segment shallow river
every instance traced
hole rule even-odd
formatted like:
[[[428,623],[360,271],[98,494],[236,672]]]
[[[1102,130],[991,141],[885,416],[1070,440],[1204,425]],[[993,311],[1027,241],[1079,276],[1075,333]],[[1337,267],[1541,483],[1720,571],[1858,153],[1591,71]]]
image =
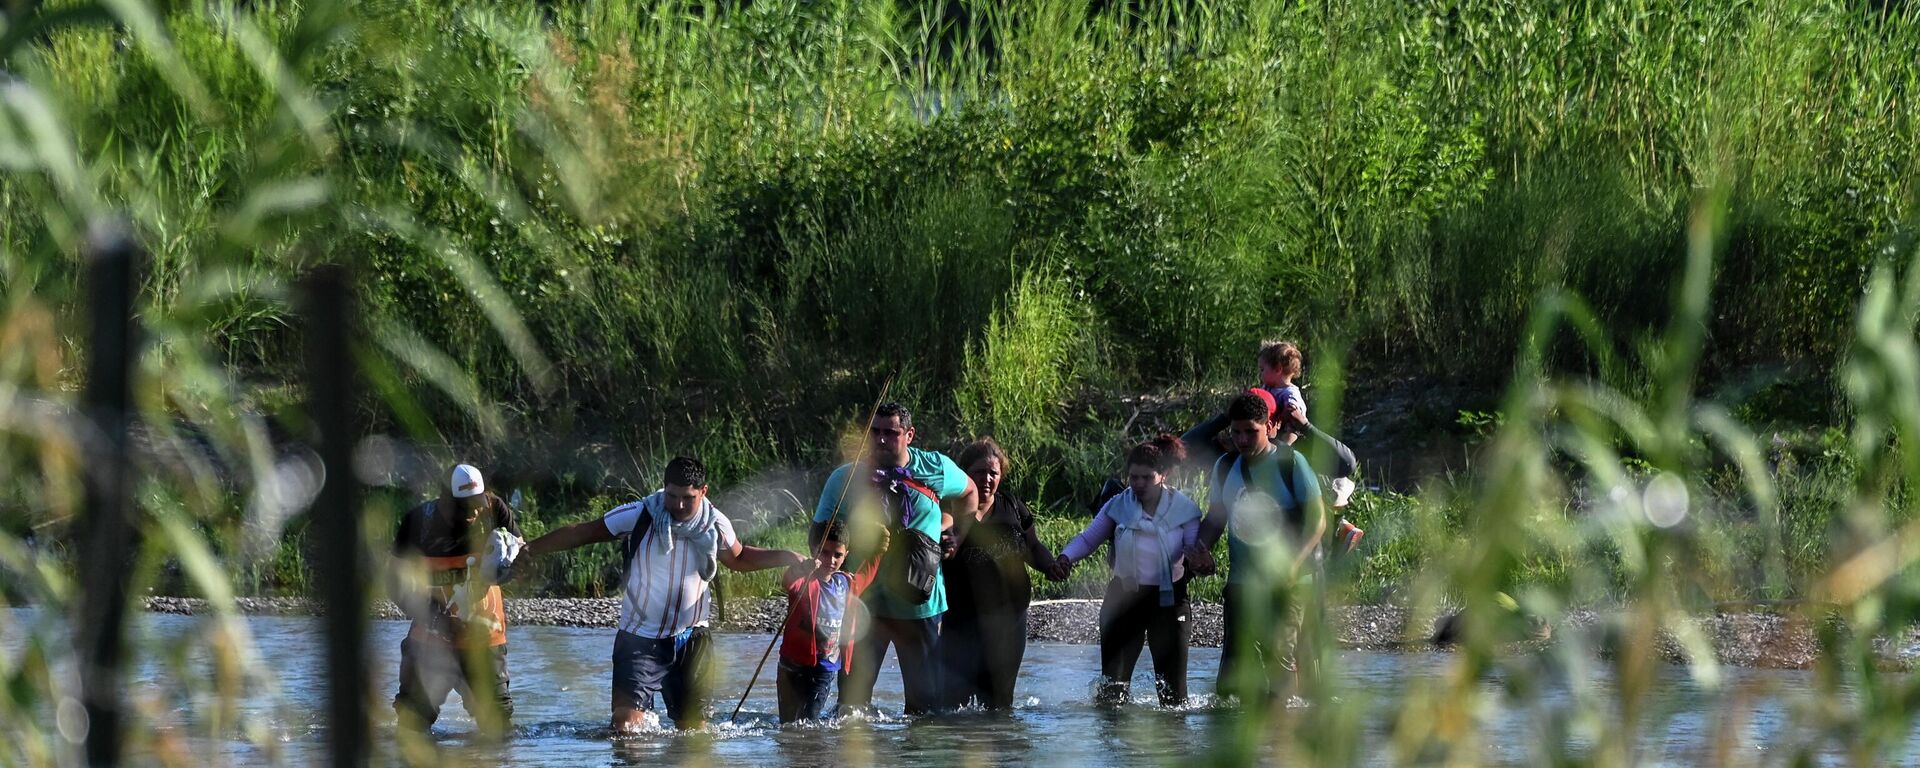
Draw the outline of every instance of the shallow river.
[[[913,764],[1028,765],[1173,764],[1206,754],[1226,713],[1204,701],[1174,712],[1142,703],[1114,711],[1091,703],[1098,654],[1095,646],[1048,644],[1030,645],[1018,688],[1021,704],[1011,716],[966,713],[906,721],[897,717],[835,726],[778,728],[770,668],[747,701],[739,721],[691,734],[656,733],[612,739],[606,725],[612,629],[515,626],[508,656],[517,710],[513,737],[506,744],[483,744],[470,739],[474,726],[454,694],[434,731],[443,748],[468,754],[470,765],[752,765]],[[1693,765],[1704,761],[1731,701],[1746,714],[1732,753],[1738,764],[1781,763],[1789,756],[1782,744],[1808,736],[1797,731],[1814,682],[1808,672],[1726,669],[1717,691],[1702,690],[1681,667],[1661,669],[1661,694],[1644,730],[1641,764]],[[302,765],[323,761],[324,671],[317,623],[307,618],[257,617],[247,619],[278,691],[251,691],[243,697],[242,710],[267,725],[269,747],[239,739],[216,743],[194,741],[191,749],[222,753],[234,765],[273,760]],[[1369,760],[1382,763],[1399,696],[1422,681],[1446,674],[1451,658],[1442,654],[1346,652],[1340,656],[1343,697],[1366,704]],[[1486,682],[1487,703],[1475,717],[1491,762],[1527,766],[1543,762],[1538,728],[1544,719],[1571,706],[1575,693],[1566,685],[1547,684],[1528,705],[1507,702],[1500,680]],[[722,679],[713,706],[723,721],[767,645],[766,636],[726,635],[716,638]],[[182,666],[144,654],[136,685],[183,710],[206,711],[185,694],[181,675],[205,675],[206,665],[195,651]],[[397,647],[407,625],[384,620],[373,624],[378,691],[389,700],[395,687]],[[138,623],[144,648],[176,647],[202,624],[194,617],[147,614]],[[1212,691],[1218,649],[1198,648],[1192,652],[1190,688],[1198,693]],[[897,714],[900,700],[898,672],[890,655],[874,700]],[[20,622],[32,616],[17,610],[0,638],[0,650],[16,660],[23,645]],[[393,756],[391,709],[377,711],[379,750]],[[1149,663],[1142,656],[1135,698],[1150,698]],[[1910,733],[1906,756],[1920,754],[1920,738]],[[207,732],[198,721],[181,724],[189,731]],[[1603,675],[1590,688],[1610,688]],[[1590,748],[1575,736],[1571,748]],[[1832,753],[1819,762],[1841,762]]]

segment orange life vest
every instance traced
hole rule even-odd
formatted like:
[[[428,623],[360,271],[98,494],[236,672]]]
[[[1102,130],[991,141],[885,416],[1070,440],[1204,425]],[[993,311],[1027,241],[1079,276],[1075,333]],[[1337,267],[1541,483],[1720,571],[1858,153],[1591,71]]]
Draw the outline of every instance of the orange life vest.
[[[451,556],[423,558],[429,570],[431,598],[437,603],[447,605],[452,618],[459,619],[474,628],[490,625],[488,646],[498,646],[506,644],[504,605],[502,593],[498,585],[488,585],[485,594],[474,606],[478,618],[458,615],[458,607],[453,599],[453,589],[468,579],[468,555]],[[440,640],[422,622],[415,620],[408,637],[415,640],[430,639]]]

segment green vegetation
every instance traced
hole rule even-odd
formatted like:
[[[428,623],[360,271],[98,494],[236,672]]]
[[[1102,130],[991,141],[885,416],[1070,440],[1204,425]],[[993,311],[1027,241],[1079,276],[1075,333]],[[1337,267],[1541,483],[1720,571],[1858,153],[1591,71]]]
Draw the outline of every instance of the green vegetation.
[[[1805,598],[1831,616],[1808,725],[1868,764],[1903,746],[1920,681],[1876,674],[1874,639],[1920,619],[1911,485],[1920,479],[1920,269],[1912,235],[1920,162],[1920,19],[1909,2],[1615,3],[1508,1],[1142,4],[881,2],[430,4],[394,1],[160,4],[67,0],[7,11],[0,36],[0,599],[68,607],[78,591],[66,545],[88,459],[74,404],[88,335],[77,254],[93,221],[123,216],[152,256],[137,311],[149,337],[137,377],[143,548],[129,568],[137,588],[180,589],[228,606],[234,590],[299,590],[306,579],[305,519],[282,448],[308,431],[293,280],[318,263],[347,264],[361,279],[368,418],[379,432],[492,456],[523,445],[562,454],[611,444],[636,456],[631,472],[552,461],[530,479],[529,533],[599,511],[643,487],[675,451],[706,457],[724,488],[782,466],[827,467],[841,456],[839,438],[889,380],[937,448],[993,432],[1017,454],[1012,489],[1048,510],[1043,535],[1057,546],[1127,441],[1196,416],[1208,403],[1135,421],[1113,394],[1247,383],[1256,340],[1287,335],[1308,349],[1316,422],[1335,426],[1340,403],[1372,381],[1411,376],[1507,393],[1457,425],[1475,441],[1473,471],[1358,498],[1368,557],[1346,583],[1353,599],[1465,605],[1470,637],[1448,675],[1413,687],[1390,727],[1396,760],[1477,763],[1470,718],[1492,673],[1523,699],[1531,676],[1588,681],[1599,649],[1617,685],[1539,723],[1545,763],[1636,764],[1659,630],[1700,652],[1687,617],[1724,599]],[[0,665],[0,761],[51,763],[64,747],[45,712],[64,696],[51,669],[73,661],[57,615],[17,614],[29,651]],[[1472,629],[1497,622],[1496,590],[1542,617],[1597,603],[1619,609],[1596,640],[1569,638],[1538,658],[1510,660]],[[179,701],[211,702],[213,732],[253,733],[227,705],[248,675],[246,626],[227,612],[199,637],[224,662]],[[1372,732],[1352,700],[1300,712],[1281,734],[1303,762],[1346,764]],[[604,594],[614,553],[599,547],[555,559],[528,590]],[[369,541],[380,542],[415,488],[371,497]],[[801,535],[793,522],[762,527],[756,540],[790,547]],[[135,739],[163,739],[169,720],[140,711]],[[1058,591],[1084,595],[1101,577],[1093,564]],[[762,576],[727,581],[732,595],[769,592]],[[1253,717],[1223,751],[1272,733]],[[1711,656],[1695,656],[1695,679],[1717,680]]]

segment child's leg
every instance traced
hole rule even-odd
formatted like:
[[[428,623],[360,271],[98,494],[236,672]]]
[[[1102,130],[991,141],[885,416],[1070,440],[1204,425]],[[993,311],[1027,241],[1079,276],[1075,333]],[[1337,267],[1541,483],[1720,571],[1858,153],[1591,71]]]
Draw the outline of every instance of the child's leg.
[[[776,678],[777,710],[779,722],[784,725],[794,722],[800,718],[801,693],[797,690],[798,681],[790,664],[783,660],[777,666]]]
[[[805,670],[798,676],[799,684],[795,687],[799,693],[800,715],[803,720],[821,720],[827,718],[830,699],[836,674],[833,670],[817,668]]]

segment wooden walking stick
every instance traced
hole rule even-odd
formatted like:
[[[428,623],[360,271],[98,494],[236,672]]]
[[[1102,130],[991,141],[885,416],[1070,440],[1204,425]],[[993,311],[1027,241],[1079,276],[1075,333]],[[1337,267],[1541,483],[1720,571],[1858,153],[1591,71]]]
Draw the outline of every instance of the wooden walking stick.
[[[756,668],[730,717],[729,722],[737,722],[737,717],[754,687],[775,645],[779,642],[786,624],[792,618],[796,605],[790,603],[782,621],[773,634]],[[837,520],[844,508],[848,491],[854,485],[853,469],[849,469],[849,476],[843,484],[832,515],[827,522],[828,529]],[[896,373],[885,381],[879,396],[871,410],[866,424],[871,425],[880,406],[886,403]],[[862,440],[850,468],[857,468],[867,451],[870,441]]]

